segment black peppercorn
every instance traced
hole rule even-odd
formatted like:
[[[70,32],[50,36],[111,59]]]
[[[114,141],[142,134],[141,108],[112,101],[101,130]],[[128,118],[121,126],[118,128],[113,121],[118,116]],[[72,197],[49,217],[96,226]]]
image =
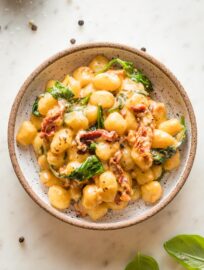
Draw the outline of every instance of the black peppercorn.
[[[37,31],[37,27],[38,28],[36,24],[35,24],[31,21],[29,21],[29,26],[32,31]]]
[[[71,40],[70,38],[70,42],[71,44],[75,44],[76,43],[76,39],[72,38]]]
[[[19,236],[19,243],[23,243],[25,239],[22,235],[20,238]]]
[[[142,47],[141,50],[145,52],[146,52],[146,48],[144,47]]]
[[[84,20],[79,20],[78,23],[79,26],[83,26],[84,24]]]

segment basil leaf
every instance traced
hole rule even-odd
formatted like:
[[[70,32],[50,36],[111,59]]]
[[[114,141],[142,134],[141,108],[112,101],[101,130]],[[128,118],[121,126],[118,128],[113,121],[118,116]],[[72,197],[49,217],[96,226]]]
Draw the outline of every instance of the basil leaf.
[[[166,160],[172,157],[176,152],[177,148],[173,146],[170,146],[164,149],[164,148],[159,149],[161,148],[155,148],[151,149],[151,152],[153,159],[154,164],[157,165],[163,164]]]
[[[125,71],[127,76],[131,79],[136,82],[138,82],[142,83],[147,91],[152,91],[153,89],[153,87],[151,81],[139,70],[137,70],[132,62],[122,60],[118,58],[113,58],[102,70],[97,73],[101,73],[107,71],[112,66],[116,64],[120,65],[124,70]]]
[[[203,270],[204,268],[204,237],[197,235],[179,235],[175,237],[164,243],[164,247],[168,254],[175,258],[177,261],[187,269],[192,270]]]
[[[78,180],[80,181],[87,180],[98,174],[100,174],[104,172],[104,169],[102,164],[98,158],[94,155],[90,156],[83,162],[79,168],[75,169],[72,173],[67,176],[68,179]]]
[[[72,91],[68,88],[58,81],[56,81],[56,82],[53,87],[52,87],[48,89],[47,88],[47,92],[51,94],[55,99],[64,98],[62,99],[70,100],[74,95]]]
[[[155,259],[149,256],[148,256],[138,253],[132,261],[126,266],[125,270],[159,270],[159,268],[158,264]]]
[[[42,116],[41,115],[38,110],[38,106],[39,98],[38,96],[35,100],[34,104],[33,102],[32,110],[32,114],[38,117]]]

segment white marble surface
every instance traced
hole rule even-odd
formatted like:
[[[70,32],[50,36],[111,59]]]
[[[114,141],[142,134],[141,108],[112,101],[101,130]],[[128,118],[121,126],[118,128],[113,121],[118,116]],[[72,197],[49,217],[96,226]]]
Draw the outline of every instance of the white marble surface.
[[[105,0],[101,1],[87,0],[49,0],[45,1],[41,0],[28,1],[0,0],[0,94],[0,176],[0,203],[1,207],[0,224],[0,270],[32,270],[37,269],[52,270],[59,269],[64,270],[71,269],[92,270],[99,269],[115,270],[122,269],[137,251],[154,256],[159,263],[162,270],[182,269],[167,256],[162,247],[164,241],[179,233],[203,233],[204,215],[203,199],[204,189],[204,168],[203,164],[204,136],[203,122],[204,110],[204,39],[203,31],[204,27],[204,1],[182,0],[165,1],[161,0],[127,0]],[[131,45],[138,48],[145,46],[148,52],[166,64],[181,81],[189,95],[194,107],[197,119],[199,140],[197,154],[193,169],[187,182],[182,190],[172,203],[161,212],[144,223],[123,230],[104,232],[83,230],[61,222],[48,214],[37,206],[28,196],[19,183],[13,171],[10,161],[7,148],[7,125],[10,108],[20,86],[31,71],[47,57],[60,50],[70,46],[69,38],[76,38],[78,44],[91,41],[113,41]],[[38,26],[38,32],[32,32],[27,25],[29,20],[33,20]],[[23,245],[18,244],[18,238],[22,234],[26,239]],[[77,24],[78,19],[85,19],[85,25],[80,28]]]

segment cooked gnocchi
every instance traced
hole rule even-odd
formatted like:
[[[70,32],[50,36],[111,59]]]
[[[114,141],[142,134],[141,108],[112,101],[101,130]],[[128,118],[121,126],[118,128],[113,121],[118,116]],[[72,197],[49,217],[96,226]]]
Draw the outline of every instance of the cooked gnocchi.
[[[140,71],[135,68],[133,63],[114,58],[110,61],[104,56],[98,55],[86,66],[79,67],[71,74],[67,74],[62,81],[51,80],[46,84],[44,93],[38,96],[34,102],[30,119],[23,122],[18,131],[16,137],[17,143],[24,147],[32,145],[38,161],[40,171],[39,176],[40,183],[48,188],[48,196],[51,206],[63,211],[73,205],[78,215],[88,216],[94,221],[100,219],[110,210],[121,210],[127,207],[128,203],[140,199],[149,204],[154,204],[162,197],[163,189],[160,180],[165,172],[178,168],[181,159],[179,149],[186,136],[186,128],[184,118],[179,119],[173,118],[169,119],[165,104],[152,99],[151,94],[153,87],[151,81]]]

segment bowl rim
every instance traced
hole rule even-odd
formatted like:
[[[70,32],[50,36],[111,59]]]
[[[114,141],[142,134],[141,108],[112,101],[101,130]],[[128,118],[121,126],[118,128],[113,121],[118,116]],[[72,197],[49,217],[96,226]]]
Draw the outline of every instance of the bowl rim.
[[[186,181],[192,167],[196,152],[197,144],[197,127],[196,120],[193,108],[187,94],[179,81],[172,73],[172,72],[156,59],[147,53],[129,46],[118,43],[100,42],[88,43],[80,45],[77,45],[71,48],[65,49],[53,55],[40,64],[26,79],[16,96],[11,109],[8,124],[8,146],[10,158],[15,172],[21,184],[30,197],[42,208],[55,217],[65,222],[82,228],[100,230],[109,230],[118,229],[137,224],[149,218],[162,210],[165,206],[169,204],[178,193]],[[54,62],[67,55],[88,49],[92,49],[95,48],[112,48],[124,50],[135,54],[143,58],[158,68],[168,77],[178,90],[182,97],[188,112],[191,125],[191,129],[189,133],[191,137],[191,141],[189,153],[186,163],[186,165],[180,177],[176,186],[168,196],[159,204],[155,206],[146,213],[143,214],[138,217],[131,218],[130,220],[124,220],[110,224],[100,223],[89,223],[84,220],[79,220],[79,219],[70,217],[42,201],[40,197],[32,190],[22,172],[16,156],[15,147],[15,140],[14,135],[17,112],[22,98],[30,83],[35,79],[37,75]]]

